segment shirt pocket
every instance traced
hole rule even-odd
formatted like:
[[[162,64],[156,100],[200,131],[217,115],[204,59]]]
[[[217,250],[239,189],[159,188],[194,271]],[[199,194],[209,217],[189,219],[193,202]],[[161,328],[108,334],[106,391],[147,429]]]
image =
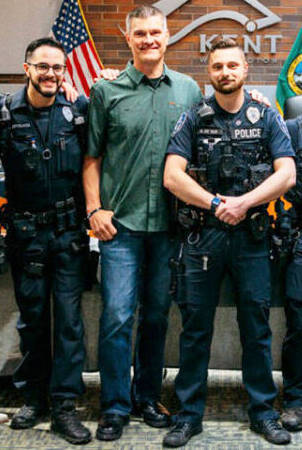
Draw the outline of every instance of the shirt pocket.
[[[9,165],[14,173],[18,172],[23,174],[26,177],[38,176],[40,173],[41,167],[41,154],[39,151],[37,141],[36,143],[36,138],[33,134],[30,129],[18,128],[12,130],[12,150],[8,156]]]
[[[59,133],[55,141],[56,145],[56,165],[57,173],[68,173],[77,174],[81,171],[82,165],[82,155],[81,146],[80,146],[77,132],[74,128],[72,129],[67,129]]]
[[[123,136],[127,138],[131,138],[136,137],[143,131],[148,122],[148,115],[144,106],[139,103],[132,105],[121,105],[112,109],[110,115],[109,124],[113,131],[117,132],[119,136]]]

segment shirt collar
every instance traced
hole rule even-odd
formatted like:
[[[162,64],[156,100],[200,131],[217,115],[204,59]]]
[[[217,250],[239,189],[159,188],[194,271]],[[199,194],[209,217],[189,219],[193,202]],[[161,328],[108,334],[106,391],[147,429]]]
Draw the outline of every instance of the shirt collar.
[[[28,107],[27,96],[26,97],[27,86],[24,86],[23,88],[19,90],[12,96],[12,100],[10,106],[10,110],[15,110]],[[67,101],[64,94],[60,93],[56,95],[55,104],[58,104],[70,106],[70,102]]]
[[[129,61],[126,68],[126,71],[130,79],[137,85],[138,85],[142,82],[145,77],[145,75],[141,72],[135,68],[132,61]],[[171,72],[166,65],[165,63],[164,66],[162,77],[163,81],[167,83],[167,84],[171,84],[171,76],[170,72]]]
[[[9,110],[13,110],[21,108],[25,108],[27,107],[26,92],[27,87],[25,85],[24,87],[17,91],[12,97],[12,98]]]

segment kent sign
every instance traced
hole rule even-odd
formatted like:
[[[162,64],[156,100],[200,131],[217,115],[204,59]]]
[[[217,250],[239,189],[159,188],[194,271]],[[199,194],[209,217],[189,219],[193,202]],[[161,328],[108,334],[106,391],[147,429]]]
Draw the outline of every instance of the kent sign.
[[[276,54],[278,40],[282,39],[282,35],[276,34],[257,35],[255,32],[281,22],[281,18],[275,14],[257,0],[240,0],[249,5],[262,14],[261,18],[253,20],[240,12],[224,9],[206,14],[191,22],[171,37],[169,43],[171,45],[177,42],[198,27],[211,21],[222,19],[228,19],[239,23],[246,28],[246,34],[243,34],[243,46],[245,54],[252,51],[256,54],[262,53],[262,45],[265,40],[269,44],[270,54]],[[157,7],[167,16],[189,1],[187,0],[160,0],[152,4]],[[202,34],[200,36],[200,53],[203,54],[209,50],[212,41],[218,35],[216,34],[209,36]],[[226,36],[234,38],[239,36],[235,34],[223,34]],[[269,58],[265,58],[262,62],[268,62]]]

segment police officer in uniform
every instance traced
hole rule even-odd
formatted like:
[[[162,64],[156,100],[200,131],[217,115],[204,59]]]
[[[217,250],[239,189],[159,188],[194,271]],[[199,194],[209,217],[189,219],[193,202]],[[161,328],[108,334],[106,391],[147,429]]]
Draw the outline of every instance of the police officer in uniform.
[[[164,183],[169,190],[187,204],[185,209],[192,222],[191,229],[186,232],[183,255],[185,290],[179,301],[183,324],[183,331],[180,338],[180,369],[175,382],[176,391],[181,407],[174,426],[164,439],[163,446],[176,447],[183,445],[194,435],[202,431],[202,418],[205,405],[207,372],[215,311],[219,298],[219,289],[225,272],[229,271],[238,290],[237,315],[243,352],[242,362],[243,380],[249,396],[249,414],[252,430],[263,435],[269,441],[276,444],[286,444],[290,442],[290,435],[278,422],[278,413],[272,408],[277,392],[272,376],[271,351],[271,331],[269,326],[270,276],[267,230],[269,225],[266,210],[267,203],[292,187],[295,182],[294,154],[284,121],[273,110],[253,102],[242,88],[247,74],[247,65],[243,52],[236,42],[231,39],[220,38],[213,44],[209,57],[209,76],[216,93],[207,102],[182,115],[177,123],[168,147]],[[194,173],[195,180],[188,173]]]
[[[292,203],[292,208],[285,209],[280,199],[277,202],[278,217],[275,228],[275,236],[278,240],[273,242],[280,245],[280,253],[289,256],[286,272],[286,291],[284,308],[286,314],[287,330],[282,349],[283,397],[283,402],[284,410],[282,416],[282,425],[290,431],[297,431],[302,430],[302,361],[301,357],[302,339],[302,241],[301,230],[302,208],[302,116],[295,118],[286,122],[290,134],[293,147],[296,153],[297,179],[297,185],[286,194],[285,198]]]
[[[62,45],[49,37],[32,41],[26,49],[24,68],[27,78],[27,86],[1,102],[2,122],[0,149],[5,172],[8,203],[8,243],[16,300],[21,314],[17,326],[20,335],[23,358],[14,375],[14,383],[23,393],[25,404],[13,417],[11,424],[12,429],[23,429],[32,427],[48,413],[48,396],[51,401],[51,429],[73,444],[89,443],[91,437],[90,431],[82,425],[76,413],[74,401],[84,390],[82,375],[84,358],[83,329],[81,314],[81,297],[84,282],[83,278],[87,243],[86,233],[82,226],[82,210],[81,174],[83,149],[81,144],[87,112],[87,99],[80,96],[74,105],[58,92],[63,80],[65,69],[66,53]],[[53,299],[53,349],[51,345],[51,311],[50,300],[51,294]]]

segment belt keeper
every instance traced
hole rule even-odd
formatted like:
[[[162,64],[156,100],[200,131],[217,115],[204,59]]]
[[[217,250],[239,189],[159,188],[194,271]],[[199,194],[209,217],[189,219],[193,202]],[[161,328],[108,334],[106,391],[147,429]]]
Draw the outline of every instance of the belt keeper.
[[[102,208],[101,206],[93,210],[87,214],[87,218],[88,220],[97,212],[103,209]]]

